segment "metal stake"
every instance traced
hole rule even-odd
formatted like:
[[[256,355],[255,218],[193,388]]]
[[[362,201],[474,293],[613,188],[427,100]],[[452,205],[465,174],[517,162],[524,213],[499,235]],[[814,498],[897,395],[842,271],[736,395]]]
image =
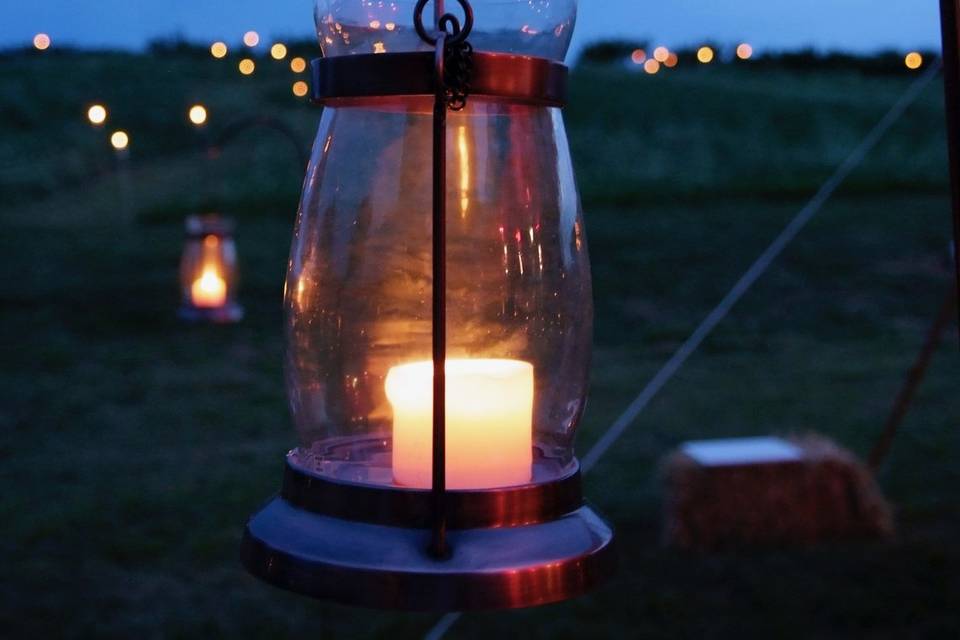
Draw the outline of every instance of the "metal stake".
[[[944,91],[947,123],[947,139],[949,156],[954,238],[954,253],[958,295],[960,295],[960,242],[960,21],[960,0],[940,0],[941,27],[942,33]]]

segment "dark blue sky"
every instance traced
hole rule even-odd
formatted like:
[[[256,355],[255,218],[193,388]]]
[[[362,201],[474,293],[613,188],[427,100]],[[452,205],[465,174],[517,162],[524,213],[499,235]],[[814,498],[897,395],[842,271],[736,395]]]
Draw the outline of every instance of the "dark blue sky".
[[[939,44],[937,1],[927,0],[580,0],[580,17],[574,49],[599,38],[623,36],[647,39],[675,47],[711,39],[722,43],[743,40],[753,43],[758,50],[792,48],[811,45],[818,48],[866,51],[881,49],[937,48]],[[11,0],[5,4],[0,21],[0,48],[27,43],[38,30],[50,33],[55,42],[86,46],[139,47],[150,38],[178,33],[203,42],[218,38],[234,42],[248,29],[257,29],[264,37],[312,37],[312,0],[34,0]]]

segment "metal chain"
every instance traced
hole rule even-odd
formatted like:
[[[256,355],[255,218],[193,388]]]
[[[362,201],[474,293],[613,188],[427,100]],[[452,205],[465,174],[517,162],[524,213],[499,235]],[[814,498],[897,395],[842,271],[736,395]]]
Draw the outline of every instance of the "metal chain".
[[[453,111],[461,111],[465,106],[470,93],[473,70],[473,47],[468,41],[446,47],[445,55],[446,59],[444,78],[444,88],[448,108]]]
[[[438,1],[437,8],[436,28],[443,36],[442,41],[428,32],[423,23],[423,11],[429,0],[419,0],[415,8],[414,23],[418,34],[427,44],[443,46],[444,50],[444,71],[440,80],[447,107],[453,111],[460,111],[465,107],[471,88],[473,69],[473,46],[466,40],[473,28],[473,11],[469,0],[457,0],[464,13],[463,25],[454,14],[444,12],[443,5]]]

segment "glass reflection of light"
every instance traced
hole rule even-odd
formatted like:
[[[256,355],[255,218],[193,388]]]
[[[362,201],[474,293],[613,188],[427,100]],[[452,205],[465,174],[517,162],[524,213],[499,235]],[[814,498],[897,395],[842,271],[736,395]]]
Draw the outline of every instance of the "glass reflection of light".
[[[470,164],[468,134],[466,125],[460,125],[457,131],[457,144],[459,160],[461,217],[466,219],[470,202],[469,196],[470,184],[470,172],[471,168]]]

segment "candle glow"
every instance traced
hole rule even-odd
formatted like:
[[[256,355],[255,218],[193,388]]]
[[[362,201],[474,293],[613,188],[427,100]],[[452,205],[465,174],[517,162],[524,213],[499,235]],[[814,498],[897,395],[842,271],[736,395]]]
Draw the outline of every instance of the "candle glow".
[[[200,277],[195,279],[191,286],[191,300],[194,306],[201,308],[218,308],[225,305],[227,298],[227,288],[225,279],[221,275],[219,265],[220,256],[219,251],[220,242],[218,236],[209,235],[203,238],[202,259],[203,268]]]
[[[527,484],[532,478],[532,422],[534,387],[533,364],[516,360],[478,359],[462,359],[446,361],[446,484],[448,489],[482,489]],[[433,361],[420,361],[391,368],[386,378],[385,390],[393,410],[393,476],[398,484],[416,488],[430,488],[432,484],[432,437]]]

